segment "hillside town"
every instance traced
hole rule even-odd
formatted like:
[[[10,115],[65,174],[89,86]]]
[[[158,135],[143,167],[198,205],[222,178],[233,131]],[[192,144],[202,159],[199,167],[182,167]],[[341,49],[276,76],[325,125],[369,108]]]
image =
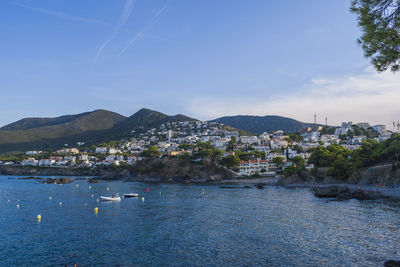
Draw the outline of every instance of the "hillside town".
[[[87,148],[82,141],[71,148],[66,143],[64,148],[54,151],[26,151],[20,160],[10,161],[0,161],[2,165],[40,166],[49,167],[80,167],[95,168],[99,166],[110,166],[133,165],[144,158],[144,152],[150,148],[157,148],[157,157],[178,158],[185,155],[196,161],[202,161],[201,157],[193,157],[199,150],[198,144],[207,144],[220,153],[218,158],[217,164],[223,165],[224,159],[231,158],[236,154],[240,154],[239,159],[225,166],[231,169],[241,176],[259,175],[264,176],[272,176],[295,163],[294,159],[303,158],[306,169],[312,169],[314,164],[307,164],[310,156],[310,149],[321,146],[328,147],[334,143],[350,150],[358,149],[364,140],[371,139],[381,142],[390,138],[393,132],[387,130],[384,125],[371,125],[364,123],[343,122],[340,127],[326,127],[320,126],[310,127],[302,132],[294,134],[287,134],[280,130],[259,135],[248,135],[240,134],[238,130],[215,122],[199,121],[168,122],[159,127],[140,132],[132,131],[131,137],[123,140],[110,142]]]

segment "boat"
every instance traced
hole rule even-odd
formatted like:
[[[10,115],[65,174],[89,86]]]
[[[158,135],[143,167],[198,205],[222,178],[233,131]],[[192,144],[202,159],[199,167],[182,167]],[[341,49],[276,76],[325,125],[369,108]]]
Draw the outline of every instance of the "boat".
[[[119,201],[122,199],[118,196],[116,197],[112,197],[100,196],[100,199],[103,201]]]
[[[128,193],[124,194],[125,199],[126,198],[135,197],[139,197],[139,194],[135,193]]]

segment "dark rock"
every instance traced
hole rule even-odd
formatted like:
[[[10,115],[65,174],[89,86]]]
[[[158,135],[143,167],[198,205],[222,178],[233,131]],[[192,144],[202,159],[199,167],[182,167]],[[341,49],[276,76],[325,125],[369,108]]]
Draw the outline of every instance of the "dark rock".
[[[382,195],[382,194],[375,192],[367,191],[359,189],[351,190],[347,187],[337,186],[329,186],[327,187],[313,188],[315,197],[324,198],[336,198],[336,200],[347,200],[351,199],[366,200],[373,200],[387,198],[387,197]]]
[[[388,262],[387,260],[384,264],[385,267],[400,267],[400,261],[390,260]]]
[[[249,186],[245,185],[247,186],[243,186],[243,188],[249,189],[253,187]]]
[[[257,185],[257,187],[255,188],[260,189],[264,189],[264,186],[262,185]]]
[[[46,184],[68,184],[72,182],[70,178],[66,177],[61,177],[63,178],[49,178],[41,182],[41,183]]]
[[[88,182],[89,183],[98,183],[101,181],[91,178],[93,179],[89,179]]]
[[[337,186],[329,186],[325,187],[319,187],[312,189],[314,190],[314,194],[316,197],[323,198],[334,198],[338,196],[340,194],[338,193],[343,193],[348,191],[348,188],[345,188]]]
[[[243,187],[235,186],[221,186],[218,188],[227,189],[240,189]]]

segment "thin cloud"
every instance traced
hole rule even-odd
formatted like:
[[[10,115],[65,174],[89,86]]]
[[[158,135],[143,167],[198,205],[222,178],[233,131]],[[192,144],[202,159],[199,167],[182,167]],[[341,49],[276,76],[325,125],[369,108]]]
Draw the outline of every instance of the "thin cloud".
[[[104,48],[116,37],[120,30],[129,18],[132,12],[134,5],[135,2],[132,0],[127,0],[124,7],[123,12],[121,15],[119,20],[110,37],[105,41],[102,44],[99,48],[94,59],[94,63],[96,63]]]
[[[187,104],[186,110],[195,116],[201,116],[211,119],[222,116],[243,114],[256,115],[281,115],[308,122],[313,121],[313,114],[317,114],[318,123],[324,123],[324,119],[328,116],[328,124],[339,125],[343,121],[349,121],[358,122],[365,121],[375,124],[385,124],[390,127],[393,121],[399,121],[400,108],[398,101],[400,97],[399,85],[400,77],[389,72],[377,73],[372,68],[367,68],[362,73],[355,75],[347,75],[342,77],[315,79],[304,85],[296,92],[285,95],[277,94],[264,99],[242,96],[225,97],[221,100],[214,98],[203,97],[195,98]]]
[[[11,4],[27,9],[35,11],[49,15],[57,17],[64,19],[89,23],[108,25],[108,23],[100,20],[81,17],[80,17],[68,14],[63,12],[46,9],[33,7],[28,5],[23,4],[21,3],[11,2]]]
[[[118,55],[119,56],[120,56],[127,51],[126,50],[130,48],[135,42],[141,39],[145,36],[144,32],[148,30],[158,18],[168,7],[171,4],[172,0],[169,1],[165,3],[155,14],[148,22],[143,28],[142,30],[136,33],[133,37],[127,44],[120,52]]]

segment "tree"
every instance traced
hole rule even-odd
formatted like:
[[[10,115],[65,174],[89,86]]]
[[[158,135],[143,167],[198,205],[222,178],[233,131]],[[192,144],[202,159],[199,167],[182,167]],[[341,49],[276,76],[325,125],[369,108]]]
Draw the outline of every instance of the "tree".
[[[236,155],[229,155],[221,159],[221,164],[228,168],[232,168],[238,166],[240,162],[240,160],[238,156]]]
[[[236,141],[236,137],[232,136],[230,141],[229,142],[227,148],[226,146],[226,151],[231,151],[235,150]]]
[[[389,69],[393,72],[399,71],[400,63],[400,1],[396,0],[352,0],[351,11],[358,15],[358,21],[362,31],[362,35],[358,40],[358,42],[362,47],[365,56],[371,59],[374,66],[380,72]]]
[[[299,169],[303,169],[305,165],[305,159],[299,156],[295,156],[294,158],[293,156],[292,162],[294,163],[295,167]]]
[[[272,162],[279,166],[281,166],[284,160],[284,158],[282,157],[274,157],[272,160]]]
[[[146,150],[142,152],[142,156],[144,157],[151,158],[156,158],[160,156],[161,154],[161,153],[156,146],[151,146],[146,149]]]

